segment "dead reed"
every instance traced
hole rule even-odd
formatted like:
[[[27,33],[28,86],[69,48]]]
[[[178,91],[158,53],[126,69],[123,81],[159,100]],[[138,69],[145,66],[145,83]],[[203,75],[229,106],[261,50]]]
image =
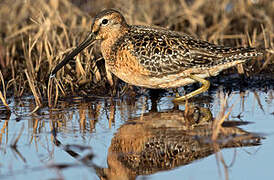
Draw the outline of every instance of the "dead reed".
[[[102,59],[97,45],[92,48],[88,48],[57,74],[58,85],[50,84],[49,75],[54,66],[85,37],[90,28],[93,16],[104,8],[116,8],[123,12],[129,24],[137,24],[156,25],[187,33],[193,36],[216,43],[232,46],[255,46],[268,48],[268,53],[263,61],[252,61],[249,66],[243,68],[249,72],[273,73],[274,69],[273,57],[274,31],[274,2],[266,0],[253,1],[249,0],[222,0],[217,3],[213,0],[195,0],[191,1],[179,0],[172,1],[160,0],[151,1],[139,0],[119,0],[114,2],[107,0],[82,1],[68,0],[28,0],[24,1],[10,0],[2,0],[0,4],[0,64],[4,82],[11,84],[6,88],[9,96],[21,96],[25,94],[34,94],[37,107],[41,106],[42,99],[47,96],[49,100],[49,106],[56,104],[60,90],[67,95],[111,94],[112,90],[108,84],[111,79],[106,78]],[[4,93],[0,98],[7,107]],[[6,90],[2,88],[2,93]]]
[[[0,72],[0,76],[1,82],[3,93],[0,91],[0,98],[5,107],[9,110],[10,110],[6,99],[6,88],[4,79],[1,70]]]

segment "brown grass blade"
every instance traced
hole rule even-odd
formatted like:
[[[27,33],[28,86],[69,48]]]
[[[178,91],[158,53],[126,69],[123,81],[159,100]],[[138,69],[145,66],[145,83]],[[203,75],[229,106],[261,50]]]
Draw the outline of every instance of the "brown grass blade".
[[[34,83],[34,79],[33,81],[32,77],[30,77],[28,72],[26,69],[25,72],[29,85],[29,87],[30,87],[36,103],[36,107],[32,113],[39,109],[39,107],[43,106],[42,105],[41,98],[39,91],[37,91],[37,89]]]
[[[10,111],[10,109],[6,99],[6,88],[3,75],[1,69],[0,72],[0,76],[3,92],[3,94],[1,90],[0,92],[0,98],[5,107]]]

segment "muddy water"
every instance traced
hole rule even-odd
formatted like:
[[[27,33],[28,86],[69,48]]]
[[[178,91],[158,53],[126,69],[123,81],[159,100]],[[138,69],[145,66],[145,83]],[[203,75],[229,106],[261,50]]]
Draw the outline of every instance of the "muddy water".
[[[33,114],[29,114],[35,107],[34,100],[31,96],[18,99],[8,99],[12,111],[9,115],[2,105],[0,112],[0,179],[108,179],[223,179],[270,179],[274,179],[273,164],[274,160],[273,151],[274,113],[273,90],[264,91],[256,90],[247,90],[243,92],[233,91],[229,94],[225,109],[222,105],[222,94],[218,89],[207,96],[196,99],[188,105],[185,111],[185,105],[174,106],[168,93],[161,94],[160,98],[150,98],[150,96],[144,95],[137,98],[124,97],[120,99],[107,98],[94,98],[88,99],[75,98],[71,101],[60,101],[55,109],[44,108]],[[226,113],[230,112],[229,121],[223,124],[217,136],[213,141],[216,117],[219,121],[222,110]]]

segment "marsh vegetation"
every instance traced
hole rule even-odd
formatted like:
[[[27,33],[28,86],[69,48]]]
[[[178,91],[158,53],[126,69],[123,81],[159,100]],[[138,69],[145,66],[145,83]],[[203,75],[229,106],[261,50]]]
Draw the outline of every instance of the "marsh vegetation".
[[[94,179],[103,178],[113,179],[117,178],[132,179],[138,178],[159,179],[171,176],[175,179],[210,179],[237,179],[243,176],[249,179],[273,178],[272,168],[273,136],[274,105],[273,98],[274,76],[274,2],[270,0],[222,0],[217,2],[213,0],[156,0],[152,1],[140,0],[119,0],[115,1],[105,0],[82,1],[70,0],[1,0],[0,5],[0,98],[2,103],[0,107],[0,178],[36,179],[42,177],[46,179]],[[170,90],[152,90],[131,86],[122,98],[119,93],[126,84],[113,76],[115,86],[110,86],[105,70],[104,61],[98,44],[88,47],[58,73],[54,79],[49,80],[49,76],[54,67],[85,38],[89,31],[94,16],[103,9],[114,8],[121,11],[129,24],[154,25],[189,34],[194,37],[214,43],[229,46],[248,46],[266,48],[265,57],[258,59],[253,59],[247,63],[227,70],[215,77],[210,78],[211,84],[209,91],[182,105],[175,105],[171,101],[175,94]],[[180,92],[189,92],[198,87],[199,83],[180,88]]]

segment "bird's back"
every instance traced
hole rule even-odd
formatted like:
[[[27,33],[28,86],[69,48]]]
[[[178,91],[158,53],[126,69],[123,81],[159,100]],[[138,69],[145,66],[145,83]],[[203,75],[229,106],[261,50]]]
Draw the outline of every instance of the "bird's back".
[[[122,48],[130,51],[133,56],[136,57],[137,61],[141,65],[153,75],[157,76],[160,75],[176,74],[192,68],[195,69],[199,69],[202,71],[206,69],[214,68],[219,65],[221,65],[235,61],[242,62],[253,57],[259,56],[263,54],[261,51],[251,47],[245,48],[244,47],[238,48],[234,48],[216,45],[205,41],[195,39],[188,35],[160,28],[155,28],[143,26],[131,26],[126,34],[117,40],[113,47],[113,53]],[[223,66],[228,68],[227,66]]]

